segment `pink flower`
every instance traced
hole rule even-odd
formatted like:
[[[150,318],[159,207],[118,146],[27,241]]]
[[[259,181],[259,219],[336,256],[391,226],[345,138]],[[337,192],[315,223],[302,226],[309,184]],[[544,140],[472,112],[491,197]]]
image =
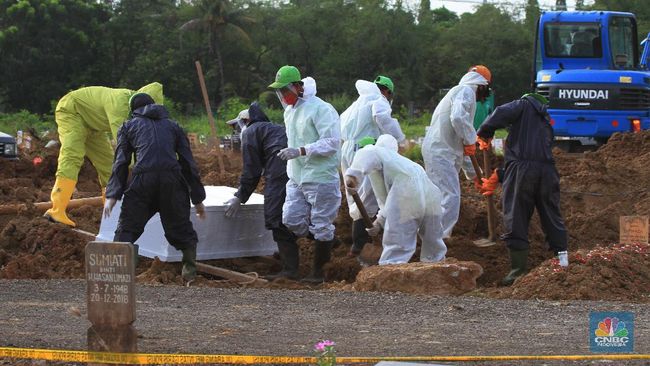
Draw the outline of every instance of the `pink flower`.
[[[328,340],[323,340],[315,345],[314,347],[316,351],[324,352],[326,349],[326,347],[331,347],[335,345],[335,342]]]

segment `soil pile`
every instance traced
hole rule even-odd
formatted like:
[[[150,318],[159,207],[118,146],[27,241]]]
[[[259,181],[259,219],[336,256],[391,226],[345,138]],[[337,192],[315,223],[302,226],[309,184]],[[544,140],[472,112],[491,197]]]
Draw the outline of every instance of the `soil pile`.
[[[61,224],[52,224],[41,218],[28,219],[20,217],[9,222],[0,233],[0,278],[12,279],[21,278],[82,278],[84,274],[84,249],[89,240],[85,235],[80,234]]]
[[[650,207],[650,130],[639,133],[614,134],[608,143],[595,152],[584,153],[582,158],[576,159],[566,154],[557,153],[557,165],[561,176],[562,208],[570,235],[570,249],[591,248],[600,243],[617,243],[619,236],[619,216],[636,215],[648,215]]]
[[[520,279],[512,286],[510,294],[505,293],[509,298],[524,299],[533,299],[568,300],[572,299],[589,300],[602,300],[639,302],[650,301],[650,244],[638,244],[622,245],[618,244],[610,247],[598,247],[590,250],[580,249],[569,256],[570,266],[566,269],[559,266],[558,259],[547,260],[528,274]]]
[[[416,294],[439,295],[459,295],[476,289],[476,279],[484,272],[477,263],[465,261],[461,262],[453,258],[449,258],[442,262],[436,263],[421,263],[423,262],[369,267],[365,268],[358,274],[357,279],[353,286],[355,290],[364,291],[396,291]]]

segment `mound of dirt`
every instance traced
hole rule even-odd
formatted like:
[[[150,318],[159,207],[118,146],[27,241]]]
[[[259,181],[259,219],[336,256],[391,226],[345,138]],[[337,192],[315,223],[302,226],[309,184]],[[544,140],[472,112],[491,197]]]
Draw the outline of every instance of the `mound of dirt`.
[[[449,258],[442,262],[434,263],[424,263],[420,262],[414,263],[367,267],[360,271],[353,286],[356,291],[380,291],[401,292],[432,295],[459,295],[476,289],[476,280],[483,272],[481,266],[473,262],[459,261],[453,258]]]
[[[86,236],[76,232],[64,225],[48,223],[44,218],[27,219],[19,218],[10,221],[0,233],[0,274],[0,278],[10,279],[23,278],[82,278],[84,274],[84,249],[89,240]]]
[[[599,247],[589,250],[580,249],[569,256],[570,266],[566,269],[559,266],[557,259],[553,259],[546,261],[525,276],[516,281],[507,297],[521,299],[580,300],[599,300],[645,302],[650,301],[650,245],[646,244],[622,245],[618,244],[610,247]]]
[[[595,152],[585,153],[581,159],[560,152],[556,155],[558,169],[561,177],[562,207],[570,237],[570,248],[575,250],[581,248],[590,249],[601,243],[616,243],[619,235],[619,216],[632,215],[647,215],[650,210],[650,168],[650,131],[638,133],[614,134],[607,143]]]

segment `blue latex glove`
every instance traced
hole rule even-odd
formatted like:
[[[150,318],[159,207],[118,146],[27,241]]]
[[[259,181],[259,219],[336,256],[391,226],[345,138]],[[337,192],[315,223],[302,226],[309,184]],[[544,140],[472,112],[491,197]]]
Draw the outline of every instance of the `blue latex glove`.
[[[281,159],[286,161],[289,160],[296,158],[300,156],[300,150],[301,149],[288,147],[283,149],[277,154]]]

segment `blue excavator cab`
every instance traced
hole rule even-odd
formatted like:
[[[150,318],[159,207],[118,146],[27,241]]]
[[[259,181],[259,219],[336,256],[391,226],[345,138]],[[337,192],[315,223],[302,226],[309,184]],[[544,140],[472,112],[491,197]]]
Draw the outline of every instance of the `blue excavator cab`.
[[[650,35],[641,43],[645,48],[640,52],[637,34],[637,21],[632,13],[601,11],[578,11],[574,12],[544,12],[538,22],[532,78],[532,83],[535,90],[549,99],[549,115],[557,138],[575,140],[588,138],[601,143],[606,141],[613,133],[645,130],[650,129],[650,72],[648,68],[650,57]]]

